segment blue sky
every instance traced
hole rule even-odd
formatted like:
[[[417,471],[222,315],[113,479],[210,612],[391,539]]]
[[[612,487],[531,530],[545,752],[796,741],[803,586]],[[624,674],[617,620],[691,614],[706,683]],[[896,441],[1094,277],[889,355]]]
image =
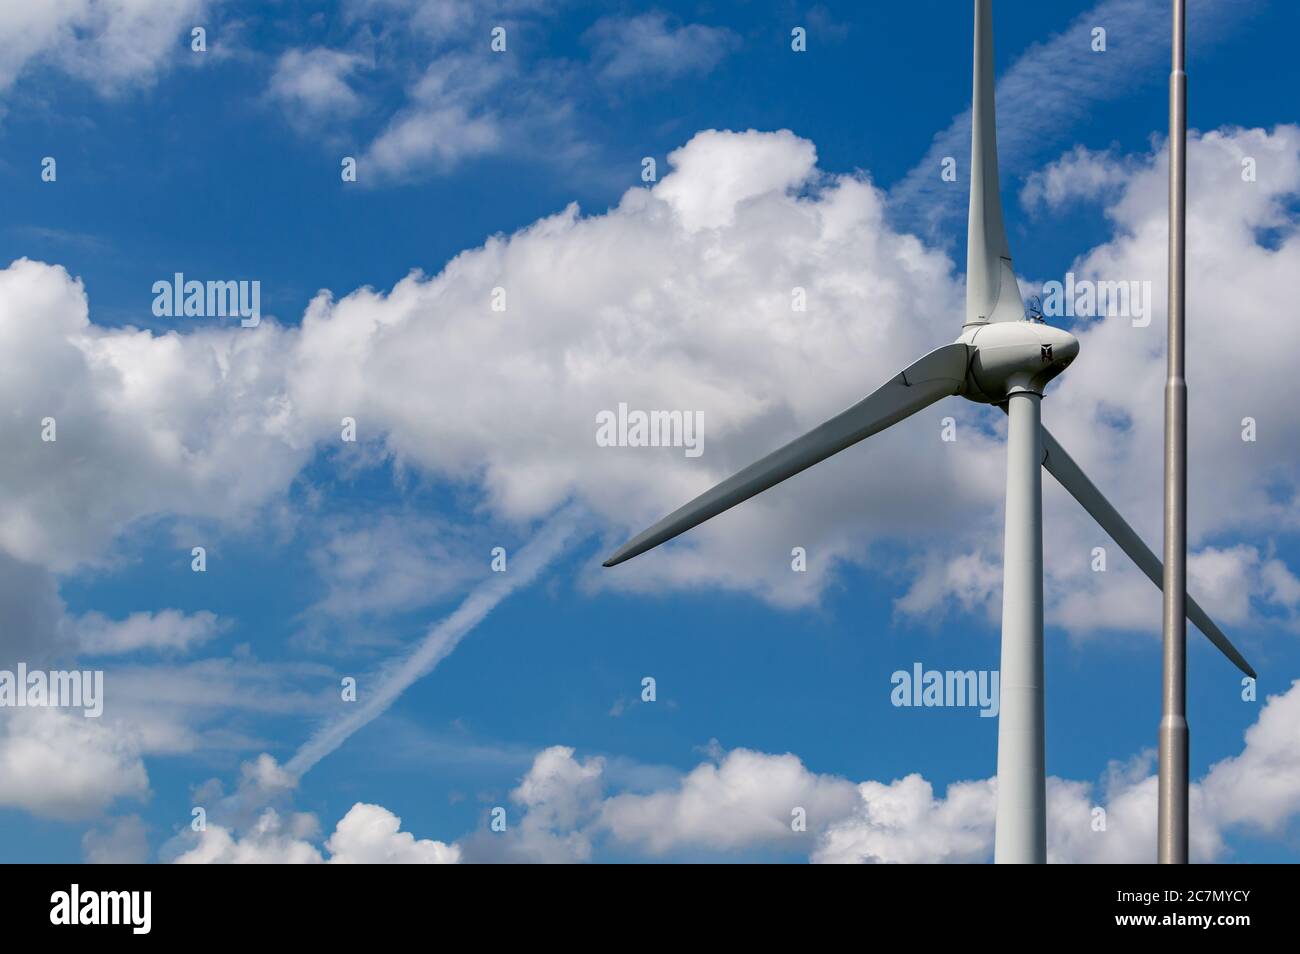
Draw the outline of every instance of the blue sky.
[[[0,43],[0,260],[47,263],[8,277],[11,360],[9,441],[33,444],[44,408],[60,406],[58,453],[0,465],[18,490],[0,519],[0,550],[15,582],[4,594],[5,658],[105,669],[104,736],[62,738],[11,720],[0,760],[24,780],[0,791],[0,858],[11,860],[382,857],[458,852],[465,860],[986,860],[997,723],[968,708],[895,708],[889,678],[897,670],[997,668],[1003,422],[993,410],[949,402],[961,435],[953,452],[938,441],[939,409],[851,451],[699,538],[611,571],[598,568],[611,547],[705,486],[875,388],[915,356],[956,336],[964,276],[970,4],[426,4],[161,4],[137,30],[88,0],[62,21],[38,12]],[[1269,369],[1297,341],[1292,298],[1270,276],[1294,275],[1300,171],[1287,3],[1193,3],[1190,120],[1195,130],[1193,236],[1219,235],[1224,251],[1193,259],[1193,322],[1240,321],[1248,348],[1193,337],[1193,585],[1261,674],[1258,702],[1242,702],[1236,671],[1191,630],[1192,777],[1204,781],[1199,858],[1295,861],[1300,744],[1286,715],[1300,706],[1295,425],[1279,412],[1295,389]],[[1168,4],[1136,0],[1056,5],[997,0],[995,16],[1003,193],[1015,266],[1026,288],[1066,273],[1154,282],[1159,302],[1150,330],[1080,320],[1083,355],[1044,404],[1044,419],[1152,544],[1159,526],[1158,403],[1163,314],[1162,180],[1168,62]],[[1047,761],[1059,784],[1050,836],[1055,860],[1141,860],[1149,851],[1149,761],[1160,710],[1157,594],[1113,547],[1107,575],[1088,573],[1091,548],[1107,542],[1047,479]],[[338,680],[356,676],[362,696],[468,596],[494,585],[492,547],[516,554],[558,521],[568,541],[393,704],[289,786],[279,769],[319,727],[347,715]],[[594,448],[592,414],[608,406],[701,407],[708,441],[698,467],[672,448]],[[151,286],[173,275],[261,281],[264,326],[153,315]],[[360,802],[415,837],[343,841],[341,822]],[[797,278],[817,301],[807,329],[750,307],[786,295]],[[152,613],[153,649],[131,643],[125,622],[93,648],[94,623]],[[1232,199],[1240,156],[1260,156],[1259,190]],[[1266,764],[1276,782],[1256,805],[1235,797]],[[505,319],[490,312],[484,290],[501,284],[514,297]],[[788,833],[789,803],[811,806],[808,834]],[[791,582],[789,549],[808,547],[811,571]],[[1111,830],[1090,832],[1086,809],[1107,805]],[[357,416],[361,441],[339,442],[340,415]],[[1240,441],[1237,420],[1260,418],[1259,442]],[[937,161],[951,151],[961,176],[943,183]],[[210,832],[189,830],[194,805],[208,808]],[[507,807],[508,833],[487,829],[494,806]],[[1105,53],[1086,46],[1092,25],[1108,29]],[[358,157],[358,182],[340,181],[343,156]],[[207,547],[208,572],[191,572],[193,545]],[[808,52],[790,50],[792,27],[808,29]],[[207,52],[189,50],[194,25],[207,28]],[[642,157],[655,158],[659,183],[641,182]],[[715,169],[755,186],[710,186]],[[657,680],[657,701],[639,701],[644,676]],[[490,50],[490,30],[503,24],[507,51]],[[57,158],[57,181],[40,180],[44,156]],[[917,772],[933,797],[897,783]]]

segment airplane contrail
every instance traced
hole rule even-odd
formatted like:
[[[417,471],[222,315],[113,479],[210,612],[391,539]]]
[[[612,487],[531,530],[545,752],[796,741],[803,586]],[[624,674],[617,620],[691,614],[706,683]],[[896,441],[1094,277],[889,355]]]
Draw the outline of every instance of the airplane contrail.
[[[390,661],[371,678],[360,684],[357,702],[342,716],[323,726],[304,743],[283,768],[295,778],[299,778],[356,732],[385,711],[412,684],[429,673],[504,599],[519,588],[529,583],[560,553],[578,525],[578,510],[571,506],[555,514],[521,550],[510,558],[507,572],[494,574],[471,591],[456,610],[432,627],[420,643],[409,653]]]

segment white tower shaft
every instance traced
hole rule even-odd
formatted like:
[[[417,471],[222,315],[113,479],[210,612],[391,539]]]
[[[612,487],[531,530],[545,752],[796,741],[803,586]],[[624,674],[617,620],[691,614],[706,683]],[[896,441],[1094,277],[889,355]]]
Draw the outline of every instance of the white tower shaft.
[[[998,731],[995,863],[1044,863],[1046,859],[1046,808],[1045,785],[1041,466],[1042,460],[1040,394],[1018,390],[1008,400],[1009,429],[1008,433],[999,724]]]

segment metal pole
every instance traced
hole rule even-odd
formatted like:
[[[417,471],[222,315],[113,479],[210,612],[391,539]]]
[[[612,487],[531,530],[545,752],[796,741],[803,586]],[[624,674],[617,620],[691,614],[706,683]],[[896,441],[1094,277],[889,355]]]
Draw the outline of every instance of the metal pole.
[[[1044,863],[1046,859],[1046,822],[1044,730],[1042,526],[1041,507],[1042,452],[1040,410],[1041,395],[1028,391],[1017,391],[1008,398],[1008,423],[1003,602],[997,766],[997,790],[994,858],[996,863]]]
[[[1173,54],[1170,87],[1169,282],[1164,468],[1163,691],[1159,743],[1158,862],[1184,865],[1188,860],[1188,767],[1189,733],[1186,717],[1186,485],[1187,391],[1184,362],[1186,190],[1186,141],[1185,0],[1173,0]]]

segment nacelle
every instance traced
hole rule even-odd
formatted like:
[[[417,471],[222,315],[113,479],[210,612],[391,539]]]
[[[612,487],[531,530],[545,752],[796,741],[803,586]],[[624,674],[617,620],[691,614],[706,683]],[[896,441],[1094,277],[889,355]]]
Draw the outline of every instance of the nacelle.
[[[1041,394],[1046,383],[1059,374],[1072,362],[1079,352],[1079,341],[1069,332],[1046,324],[1025,320],[992,323],[969,327],[957,341],[968,344],[971,354],[964,397],[977,402],[998,404],[1017,391],[1029,391]]]

